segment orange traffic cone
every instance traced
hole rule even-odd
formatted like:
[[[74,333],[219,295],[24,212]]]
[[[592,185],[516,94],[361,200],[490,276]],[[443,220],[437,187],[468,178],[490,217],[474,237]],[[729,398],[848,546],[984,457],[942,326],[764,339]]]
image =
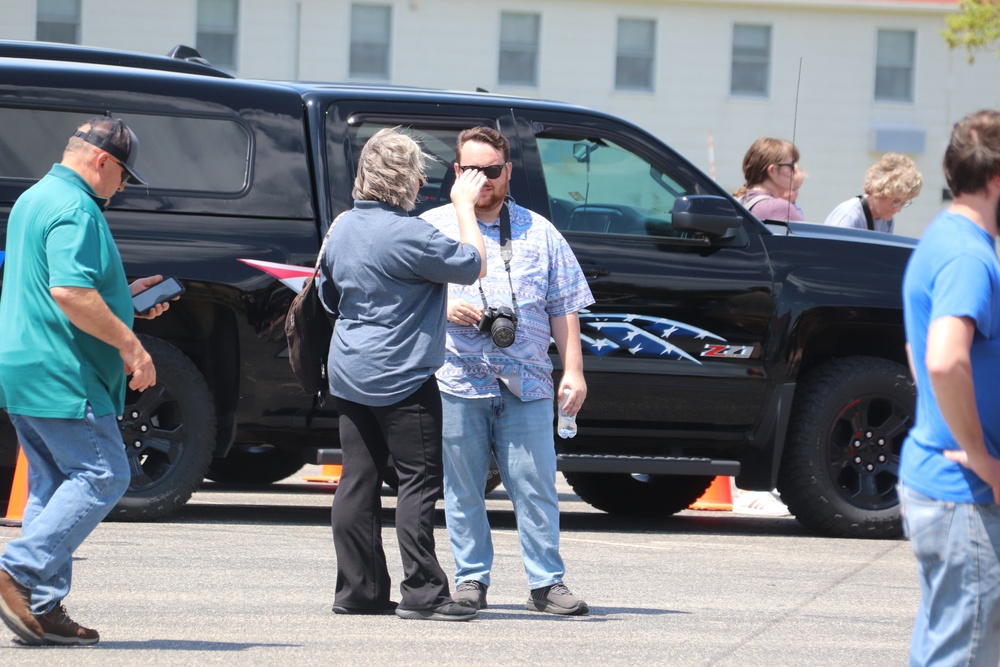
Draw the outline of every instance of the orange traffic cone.
[[[725,476],[716,476],[704,494],[700,498],[690,505],[690,509],[705,510],[733,510],[733,501],[730,478]]]
[[[340,477],[342,472],[342,465],[323,465],[322,467],[321,474],[317,476],[309,476],[303,477],[303,480],[309,482],[326,483],[339,484]]]
[[[5,518],[0,519],[0,525],[9,526],[21,526],[28,495],[28,462],[21,448],[19,451]]]

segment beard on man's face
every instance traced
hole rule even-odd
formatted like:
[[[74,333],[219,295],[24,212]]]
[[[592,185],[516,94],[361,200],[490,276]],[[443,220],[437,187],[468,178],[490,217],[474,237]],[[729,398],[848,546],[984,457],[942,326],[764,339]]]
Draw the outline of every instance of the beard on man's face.
[[[475,207],[476,212],[488,212],[498,207],[504,200],[509,189],[509,180],[494,179],[488,181],[490,187],[482,191]]]

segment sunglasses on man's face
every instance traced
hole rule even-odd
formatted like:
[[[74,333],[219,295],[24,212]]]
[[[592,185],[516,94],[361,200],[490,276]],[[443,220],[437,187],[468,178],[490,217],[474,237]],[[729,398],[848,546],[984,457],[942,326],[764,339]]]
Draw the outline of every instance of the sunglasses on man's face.
[[[499,177],[507,163],[485,166],[469,165],[460,165],[459,167],[462,171],[475,170],[481,171],[488,179],[495,179]]]

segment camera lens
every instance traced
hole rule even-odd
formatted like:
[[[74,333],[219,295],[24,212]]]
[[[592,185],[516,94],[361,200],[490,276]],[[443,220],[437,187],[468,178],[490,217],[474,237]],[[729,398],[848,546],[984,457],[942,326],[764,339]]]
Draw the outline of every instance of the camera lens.
[[[515,327],[513,323],[510,319],[503,317],[498,317],[494,322],[491,328],[491,338],[494,344],[500,347],[508,347],[515,341]]]

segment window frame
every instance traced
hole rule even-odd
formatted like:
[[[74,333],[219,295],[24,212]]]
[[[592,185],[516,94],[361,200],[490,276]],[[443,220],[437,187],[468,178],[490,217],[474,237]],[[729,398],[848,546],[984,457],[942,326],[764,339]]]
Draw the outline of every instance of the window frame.
[[[348,24],[348,79],[356,80],[387,82],[391,79],[392,57],[393,6],[389,4],[381,4],[357,2],[351,2]],[[363,35],[356,33],[355,26],[356,11],[360,13],[367,11],[378,11],[384,14],[379,19],[384,19],[384,35],[380,34],[385,39],[378,41],[367,40],[368,35]],[[366,58],[359,52],[365,48],[379,50],[382,60],[383,67],[381,71],[360,69],[371,59]],[[383,26],[379,25],[380,31]]]
[[[81,44],[81,28],[82,0],[72,0],[75,4],[75,14],[70,21],[69,16],[45,13],[42,12],[40,5],[45,0],[36,0],[35,7],[35,39],[39,41],[44,41],[73,44],[77,45]],[[42,24],[54,26],[61,26],[72,25],[74,34],[73,41],[65,42],[62,40],[52,39],[50,35],[39,35],[39,28]]]
[[[734,23],[731,33],[730,83],[729,90],[730,96],[734,97],[767,99],[771,97],[771,90],[773,63],[774,39],[774,29],[772,24],[748,23]],[[746,28],[766,30],[767,34],[767,49],[766,58],[762,61],[758,54],[756,58],[737,53],[737,31],[741,28]],[[737,71],[738,66],[746,67],[762,66],[763,80],[763,89],[749,89],[744,83],[742,88],[737,91],[736,87],[738,82]]]
[[[218,23],[209,24],[203,23],[200,15],[204,0],[197,0],[196,37],[196,48],[213,66],[230,73],[238,72],[239,49],[240,0],[230,0],[233,11],[233,22],[231,26]],[[219,37],[231,39],[228,56],[226,59],[219,58],[214,48],[208,48],[203,40],[210,38],[220,38]]]
[[[637,17],[618,17],[616,25],[616,42],[615,75],[614,87],[616,91],[655,92],[656,57],[657,37],[657,22],[655,18]],[[640,49],[623,47],[622,32],[623,24],[627,22],[651,25],[651,42],[647,48]],[[642,59],[647,66],[647,80],[644,84],[626,83],[622,82],[622,68],[623,58],[635,61]]]
[[[879,103],[913,105],[916,101],[917,34],[917,30],[913,29],[889,28],[876,28],[875,55],[873,85],[873,101]],[[904,34],[910,36],[910,44],[909,63],[903,66],[891,63],[883,64],[880,60],[880,46],[883,35],[893,34]],[[896,82],[897,78],[893,76],[887,81],[880,76],[880,71],[891,69],[897,72],[904,69],[908,72],[906,96],[889,96],[884,91],[880,92],[880,79],[885,83],[891,84]]]
[[[497,78],[498,86],[530,88],[538,88],[540,71],[542,18],[541,13],[520,11],[505,11],[500,12],[498,47]],[[530,43],[526,41],[515,41],[505,40],[505,34],[504,25],[505,17],[531,17],[534,22],[534,41]],[[514,56],[526,56],[531,58],[531,69],[530,76],[515,79],[510,77],[510,72],[505,71],[505,63],[509,63]]]

